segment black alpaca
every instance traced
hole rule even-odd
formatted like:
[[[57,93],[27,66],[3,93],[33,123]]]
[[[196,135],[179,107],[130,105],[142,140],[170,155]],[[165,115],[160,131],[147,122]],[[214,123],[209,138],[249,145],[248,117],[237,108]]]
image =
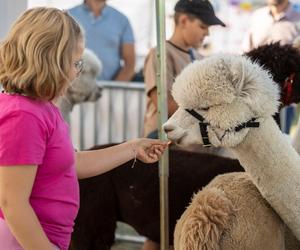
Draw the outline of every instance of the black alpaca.
[[[262,66],[269,71],[272,76],[274,81],[279,84],[281,92],[281,98],[283,106],[288,105],[292,103],[300,103],[300,55],[298,50],[291,45],[282,45],[278,42],[267,45],[261,46],[246,53],[245,56],[249,57],[252,61],[256,62]],[[291,93],[287,93],[288,91],[287,85],[289,80],[293,80],[292,84]],[[288,95],[292,95],[288,99],[286,103],[285,97]]]

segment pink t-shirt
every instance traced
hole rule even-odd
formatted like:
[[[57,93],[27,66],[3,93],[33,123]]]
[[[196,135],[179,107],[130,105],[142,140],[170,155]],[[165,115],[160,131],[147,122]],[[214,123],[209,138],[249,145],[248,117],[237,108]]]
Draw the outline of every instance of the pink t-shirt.
[[[39,165],[30,198],[30,202],[46,234],[51,242],[62,249],[68,249],[75,218],[77,214],[79,206],[79,187],[74,164],[74,150],[69,136],[68,127],[64,121],[58,108],[54,106],[51,102],[45,102],[39,101],[20,95],[11,95],[3,93],[0,96],[0,166],[21,165]],[[0,233],[0,250],[1,248],[1,231]],[[0,217],[4,217],[0,209]]]

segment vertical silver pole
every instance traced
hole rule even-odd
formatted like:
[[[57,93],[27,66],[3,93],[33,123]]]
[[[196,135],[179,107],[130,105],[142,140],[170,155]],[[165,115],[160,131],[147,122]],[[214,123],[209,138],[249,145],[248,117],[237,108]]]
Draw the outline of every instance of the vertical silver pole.
[[[127,115],[128,106],[127,91],[125,88],[123,91],[123,132],[122,130],[123,134],[123,140],[124,142],[127,138],[127,126],[128,120],[127,121],[128,113]]]
[[[80,132],[80,148],[81,150],[85,149],[85,142],[84,138],[85,130],[84,122],[85,118],[83,103],[81,103],[79,107],[79,116]]]
[[[162,140],[166,140],[166,136],[162,129],[162,124],[166,121],[168,116],[167,105],[166,73],[166,59],[165,36],[165,0],[156,0],[156,15],[157,37],[157,60],[158,64],[156,80],[157,85],[158,101],[158,122],[159,138]],[[166,150],[159,162],[160,195],[160,228],[161,232],[160,235],[161,243],[160,250],[169,250],[169,212],[168,204],[169,206],[168,189],[169,165],[168,161],[169,157],[168,150]]]
[[[141,137],[142,137],[142,129],[143,115],[143,111],[142,109],[143,105],[142,98],[144,94],[144,93],[139,91],[137,92],[138,98],[138,136]]]
[[[112,115],[113,117],[112,111],[113,113],[113,106],[112,99],[113,97],[112,90],[110,87],[108,90],[109,94],[108,101],[109,109],[108,113],[109,117],[108,134],[109,134],[108,137],[108,143],[112,143],[112,122],[113,118]]]
[[[102,130],[99,128],[99,124],[98,120],[99,116],[98,105],[99,105],[99,101],[97,101],[99,100],[95,101],[93,105],[94,109],[93,115],[94,123],[94,145],[97,145],[98,144],[99,132],[100,131]]]

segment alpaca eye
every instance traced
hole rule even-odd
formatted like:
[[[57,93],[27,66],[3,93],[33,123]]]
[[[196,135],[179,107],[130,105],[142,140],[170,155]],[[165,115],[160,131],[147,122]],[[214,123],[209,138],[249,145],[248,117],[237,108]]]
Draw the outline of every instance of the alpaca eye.
[[[209,107],[203,107],[198,109],[201,111],[208,111],[209,109]]]

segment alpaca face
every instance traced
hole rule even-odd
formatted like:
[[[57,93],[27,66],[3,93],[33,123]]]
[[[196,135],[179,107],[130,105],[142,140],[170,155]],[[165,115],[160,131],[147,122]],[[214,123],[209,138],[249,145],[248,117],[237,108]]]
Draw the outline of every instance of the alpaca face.
[[[228,146],[232,147],[240,143],[249,131],[249,127],[235,133],[234,128],[254,118],[261,121],[266,117],[273,115],[277,111],[279,95],[278,87],[272,80],[268,73],[259,66],[243,56],[229,55],[221,54],[199,61],[195,62],[184,69],[181,74],[177,77],[172,90],[173,96],[179,107],[179,108],[167,122],[164,127],[169,139],[174,141],[180,145],[185,145],[193,143],[203,143],[199,126],[199,121],[188,113],[185,109],[193,109],[203,117],[205,122],[209,123],[207,130],[210,142],[215,146]]]
[[[80,103],[86,101],[96,101],[100,96],[101,98],[101,93],[102,89],[97,85],[97,76],[101,73],[102,69],[102,65],[97,57],[91,50],[85,49],[82,57],[84,61],[84,67],[82,72],[80,76],[74,81],[70,87],[67,92],[67,97],[73,104]]]

